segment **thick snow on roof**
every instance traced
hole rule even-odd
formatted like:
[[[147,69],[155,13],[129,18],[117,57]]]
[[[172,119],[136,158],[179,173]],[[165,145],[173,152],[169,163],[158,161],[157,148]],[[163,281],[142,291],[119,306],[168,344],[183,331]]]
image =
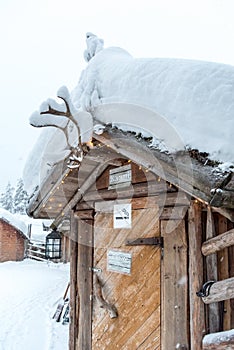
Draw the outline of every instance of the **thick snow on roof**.
[[[6,210],[2,208],[0,208],[0,219],[8,223],[15,228],[20,231],[23,235],[27,237],[28,229],[26,225],[26,224],[13,214]]]
[[[123,49],[114,47],[102,50],[103,40],[92,36],[88,40],[92,39],[85,52],[85,57],[88,62],[86,69],[82,71],[78,84],[69,97],[76,114],[85,111],[91,113],[95,124],[105,124],[109,123],[123,130],[140,133],[144,136],[152,136],[152,147],[157,147],[162,151],[175,152],[189,148],[208,153],[210,158],[222,162],[224,171],[234,164],[234,147],[231,147],[232,136],[234,132],[234,66],[215,63],[180,59],[157,58],[153,59],[136,59]],[[24,181],[27,192],[31,194],[42,184],[55,164],[70,154],[63,133],[59,129],[49,128],[49,130],[43,131],[26,164],[24,171]],[[87,112],[87,124],[84,114],[82,121],[81,134],[90,135],[91,121]],[[32,120],[40,118],[40,112],[32,115]],[[57,104],[49,100],[52,106]],[[48,101],[41,106],[48,105]],[[47,124],[43,118],[43,125]],[[97,132],[101,132],[100,126]],[[49,125],[51,120],[47,119]],[[37,126],[41,123],[36,122]]]
[[[124,113],[124,109],[119,105],[119,113],[113,112],[113,108],[105,113],[105,107],[101,108],[101,113],[97,112],[96,115],[101,122],[119,123],[119,127],[135,131],[143,129],[156,138],[167,143],[168,129],[173,128],[181,140],[181,145],[174,144],[174,151],[182,146],[197,149],[202,152],[207,152],[211,158],[221,162],[234,162],[234,149],[231,145],[232,136],[234,132],[234,67],[227,65],[215,63],[180,59],[165,59],[161,58],[151,59],[136,59],[120,48],[108,48],[101,51],[90,60],[87,68],[83,71],[80,81],[72,95],[73,103],[84,109],[92,111],[99,104],[117,103],[122,104],[131,104],[135,105],[134,113]],[[136,114],[136,106],[144,107],[150,112],[140,113]],[[159,118],[165,121],[163,130],[158,127]],[[171,152],[173,148],[168,147]],[[125,119],[121,118],[122,113]]]

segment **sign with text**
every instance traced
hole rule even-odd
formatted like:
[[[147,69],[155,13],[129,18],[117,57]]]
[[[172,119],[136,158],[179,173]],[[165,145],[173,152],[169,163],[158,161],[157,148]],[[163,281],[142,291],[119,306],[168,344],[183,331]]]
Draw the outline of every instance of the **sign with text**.
[[[129,186],[131,183],[132,177],[131,164],[129,164],[127,165],[112,169],[109,172],[109,189],[125,187]]]
[[[131,228],[131,220],[132,222],[131,213],[131,207],[132,209],[131,203],[128,203],[124,204],[114,204],[114,228]]]
[[[130,275],[131,274],[132,254],[128,252],[125,252],[113,250],[108,250],[107,255],[107,270],[109,271],[121,273]]]

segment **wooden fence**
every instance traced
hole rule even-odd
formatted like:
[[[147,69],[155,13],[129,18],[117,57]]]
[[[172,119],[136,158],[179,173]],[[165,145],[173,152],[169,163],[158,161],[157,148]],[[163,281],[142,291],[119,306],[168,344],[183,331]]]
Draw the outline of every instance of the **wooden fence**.
[[[27,248],[26,253],[26,257],[32,259],[40,261],[44,261],[48,260],[45,257],[45,244],[40,242],[29,242]]]

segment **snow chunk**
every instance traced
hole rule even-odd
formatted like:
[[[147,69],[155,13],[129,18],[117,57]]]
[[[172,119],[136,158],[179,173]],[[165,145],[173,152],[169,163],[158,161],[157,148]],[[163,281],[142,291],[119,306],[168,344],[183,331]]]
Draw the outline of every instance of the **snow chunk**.
[[[95,134],[100,135],[102,134],[105,128],[105,126],[100,124],[96,124],[95,123],[94,128],[93,130]]]
[[[18,218],[18,217],[6,210],[2,208],[0,208],[0,219],[8,223],[12,226],[18,230],[27,238],[28,238],[27,233],[28,233],[28,229],[25,223]]]
[[[98,38],[96,35],[90,32],[87,32],[86,35],[86,40],[87,48],[84,52],[84,58],[86,62],[90,61],[97,53],[103,49],[104,42],[103,39]]]

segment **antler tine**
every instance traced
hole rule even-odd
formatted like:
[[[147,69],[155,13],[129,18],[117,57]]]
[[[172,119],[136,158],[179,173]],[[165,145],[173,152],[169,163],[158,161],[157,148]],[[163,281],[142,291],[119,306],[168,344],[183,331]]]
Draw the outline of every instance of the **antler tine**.
[[[65,135],[67,144],[70,148],[71,154],[69,155],[74,156],[74,159],[70,159],[67,166],[71,168],[79,167],[80,160],[82,160],[83,154],[83,152],[81,138],[80,128],[76,120],[71,112],[70,106],[69,103],[65,97],[61,96],[58,95],[57,97],[62,99],[65,105],[66,109],[65,111],[61,111],[52,107],[48,102],[48,106],[47,110],[41,111],[40,114],[43,115],[49,114],[66,117],[67,118],[67,122],[65,126],[64,127],[57,125],[53,125],[53,123],[52,122],[50,126],[52,126],[56,127],[61,130],[64,134]],[[70,143],[69,140],[68,125],[69,121],[73,122],[74,125],[77,130],[78,138],[78,143],[77,147],[73,147]],[[49,126],[48,123],[47,126]]]
[[[73,121],[73,118],[72,113],[71,113],[69,104],[65,98],[61,96],[58,96],[58,98],[62,99],[64,101],[66,108],[66,112],[64,114],[65,116]]]
[[[72,121],[75,125],[77,129],[78,133],[78,142],[80,149],[81,147],[81,137],[80,128],[76,120],[73,116],[71,112],[69,104],[65,98],[61,96],[57,96],[60,98],[64,101],[67,111],[66,109],[66,117]]]

